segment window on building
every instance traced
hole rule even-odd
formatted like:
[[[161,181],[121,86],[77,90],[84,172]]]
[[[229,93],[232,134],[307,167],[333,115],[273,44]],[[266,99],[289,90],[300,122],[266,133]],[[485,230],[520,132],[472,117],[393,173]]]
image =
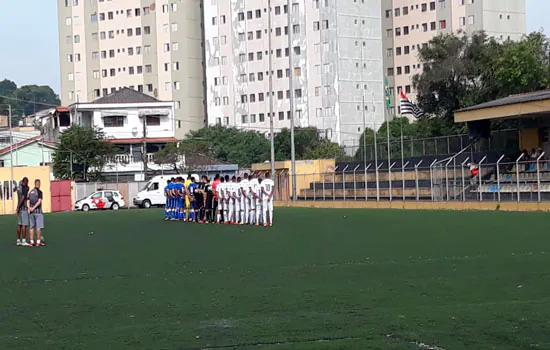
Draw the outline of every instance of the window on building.
[[[402,55],[402,49],[401,47],[397,47],[396,50],[396,56],[398,56]]]
[[[146,118],[146,125],[149,126],[160,126],[161,122],[161,118],[160,115],[147,115]]]
[[[123,127],[124,125],[124,116],[105,116],[104,118],[103,116],[104,127]]]
[[[441,20],[440,22],[439,20],[439,25],[440,29],[446,29],[446,20]]]

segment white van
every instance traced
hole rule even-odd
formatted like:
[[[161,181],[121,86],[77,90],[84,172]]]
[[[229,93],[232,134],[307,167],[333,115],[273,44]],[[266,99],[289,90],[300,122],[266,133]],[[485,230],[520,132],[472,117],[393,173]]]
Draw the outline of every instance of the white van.
[[[152,206],[165,206],[166,200],[164,193],[164,189],[167,185],[167,181],[172,178],[176,178],[181,177],[185,180],[187,180],[187,175],[160,175],[153,178],[143,187],[133,199],[133,204],[139,207],[148,209]],[[196,174],[192,174],[196,181],[200,181],[200,176]]]

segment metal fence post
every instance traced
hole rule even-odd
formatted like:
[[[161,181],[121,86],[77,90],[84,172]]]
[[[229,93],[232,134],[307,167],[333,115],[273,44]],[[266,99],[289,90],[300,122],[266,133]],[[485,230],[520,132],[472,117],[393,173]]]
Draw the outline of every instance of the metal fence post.
[[[436,158],[430,165],[430,189],[432,200],[433,201],[435,201],[434,191],[433,180],[433,167],[437,160]]]
[[[332,190],[332,194],[333,200],[334,202],[336,198],[335,193],[335,177],[337,172],[338,166],[334,169],[333,173]]]
[[[365,201],[368,201],[368,170],[372,165],[372,163],[369,164],[369,165],[365,167],[365,176],[364,180],[365,186]]]
[[[393,199],[392,186],[392,169],[396,162],[393,162],[389,167],[388,171],[389,177],[388,181],[389,183],[389,197],[390,203]]]
[[[452,161],[454,159],[450,159],[445,165],[445,177],[446,195],[446,199],[448,202],[450,198],[449,195],[449,191],[448,174],[448,166]]]
[[[506,155],[502,155],[498,160],[496,164],[497,164],[496,173],[497,171],[497,199],[499,203],[501,201],[501,197],[500,180],[500,164],[503,159],[505,156]]]
[[[516,175],[517,193],[517,201],[520,202],[520,191],[519,172],[519,163],[522,158],[523,158],[524,154],[522,153],[516,161],[515,165],[516,167]]]
[[[542,152],[540,156],[537,159],[536,167],[537,173],[537,188],[538,202],[542,201],[541,200],[540,183],[540,172],[539,163],[542,158],[545,154],[545,152]]]
[[[402,164],[402,192],[403,190],[402,196],[404,202],[406,200],[405,191],[405,170],[406,166],[411,162],[408,161],[404,164]]]
[[[345,202],[346,198],[346,187],[345,172],[349,166],[349,163],[342,171],[342,179],[343,195],[343,199]]]
[[[418,167],[422,164],[423,160],[420,160],[420,162],[416,164],[415,165],[415,178],[416,196],[416,200],[419,201],[419,186],[418,171]]]
[[[478,187],[479,197],[480,202],[483,201],[482,186],[482,169],[481,167],[485,160],[486,160],[487,156],[486,157],[485,155],[479,163],[478,169],[479,185]]]
[[[359,166],[358,164],[354,169],[353,171],[354,187],[354,199],[356,202],[357,198],[357,194],[356,179],[356,171]]]
[[[465,195],[466,191],[465,182],[465,178],[464,169],[469,159],[469,157],[467,157],[461,164],[462,183],[462,198],[463,202],[466,200]]]
[[[376,189],[377,197],[377,201],[380,201],[380,192],[379,183],[379,179],[377,176],[376,183]],[[376,170],[377,172],[378,173],[383,164],[383,161],[377,168]]]
[[[312,177],[313,179],[313,200],[316,201],[316,188],[315,175],[314,173]]]
[[[326,199],[325,188],[325,173],[322,173],[321,178],[323,189],[322,193],[323,197],[323,201],[327,200]]]

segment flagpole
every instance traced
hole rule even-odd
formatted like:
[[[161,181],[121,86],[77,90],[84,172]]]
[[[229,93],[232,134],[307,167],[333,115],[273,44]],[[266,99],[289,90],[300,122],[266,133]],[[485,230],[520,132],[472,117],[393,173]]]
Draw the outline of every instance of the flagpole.
[[[401,161],[402,173],[403,191],[402,196],[404,202],[405,200],[405,180],[404,173],[405,175],[404,164],[404,146],[403,127],[403,117],[401,114],[400,121],[400,127],[401,147]]]
[[[375,162],[375,173],[376,187],[376,191],[377,201],[380,201],[379,180],[378,164],[377,145],[377,135],[376,122],[373,118],[374,141]],[[374,102],[373,105],[374,107]]]
[[[385,111],[386,118],[387,140],[387,148],[388,168],[388,173],[389,193],[389,197],[390,203],[392,200],[392,189],[391,168],[391,155],[390,138],[389,111]]]

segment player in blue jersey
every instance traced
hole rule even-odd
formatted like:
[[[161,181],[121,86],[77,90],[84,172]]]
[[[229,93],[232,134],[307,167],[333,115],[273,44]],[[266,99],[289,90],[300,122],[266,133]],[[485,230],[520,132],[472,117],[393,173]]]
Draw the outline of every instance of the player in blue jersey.
[[[172,220],[176,220],[177,216],[177,209],[178,211],[177,203],[176,190],[177,184],[177,180],[176,178],[172,178],[169,191],[170,193],[170,203],[171,201],[170,208],[171,208],[170,213],[171,211],[170,218]]]
[[[177,220],[182,220],[184,219],[185,201],[185,191],[183,183],[183,178],[179,177],[178,176],[177,182],[176,189],[175,189],[177,201]]]
[[[172,181],[168,179],[167,184],[164,189],[164,194],[166,198],[165,211],[165,215],[164,220],[168,220],[170,219],[171,211],[171,201],[170,186]]]
[[[197,200],[196,202],[197,187],[198,187],[194,177],[191,177],[190,180],[189,184],[187,188],[187,193],[189,200],[189,206],[188,210],[189,216],[189,220],[190,222],[194,222],[196,218]]]

